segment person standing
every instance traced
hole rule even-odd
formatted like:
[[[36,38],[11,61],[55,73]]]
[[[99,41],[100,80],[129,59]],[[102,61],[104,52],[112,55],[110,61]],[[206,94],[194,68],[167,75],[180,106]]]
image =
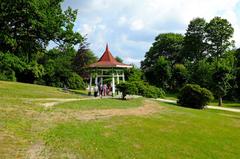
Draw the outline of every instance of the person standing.
[[[99,89],[100,93],[100,97],[102,97],[103,93],[103,86],[104,85],[100,84],[100,91]]]
[[[97,97],[98,95],[98,88],[97,84],[94,88],[94,96]]]
[[[107,90],[107,85],[105,83],[103,87],[103,92],[104,96],[106,96]]]

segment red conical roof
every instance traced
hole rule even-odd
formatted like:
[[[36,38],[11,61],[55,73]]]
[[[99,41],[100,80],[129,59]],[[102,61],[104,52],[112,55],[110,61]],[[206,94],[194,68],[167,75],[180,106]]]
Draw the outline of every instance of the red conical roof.
[[[106,50],[105,51],[99,60],[100,61],[98,62],[103,61],[114,63],[118,63],[116,59],[112,56],[111,52],[109,51],[108,44],[106,46]]]
[[[99,68],[107,68],[111,67],[122,68],[129,68],[133,66],[125,64],[119,62],[114,58],[109,49],[108,44],[106,45],[106,49],[105,51],[101,57],[98,61],[99,62],[90,65],[90,67]]]

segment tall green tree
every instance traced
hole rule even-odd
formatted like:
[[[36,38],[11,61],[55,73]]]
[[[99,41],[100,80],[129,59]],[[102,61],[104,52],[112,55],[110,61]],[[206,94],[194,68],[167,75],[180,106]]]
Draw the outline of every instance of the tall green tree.
[[[213,90],[214,94],[218,97],[218,105],[221,106],[222,106],[222,98],[226,95],[228,91],[231,87],[229,80],[231,79],[230,68],[228,66],[224,65],[220,64],[222,65],[218,65],[218,68],[216,69],[215,70],[212,77],[213,79]]]
[[[78,73],[79,75],[85,79],[88,79],[89,74],[89,70],[87,68],[90,64],[95,63],[97,60],[97,58],[89,48],[89,44],[85,41],[87,40],[85,38],[84,40],[80,45],[78,50],[77,53],[73,59],[73,63],[72,64],[74,71]]]
[[[76,55],[76,51],[72,48],[65,48],[64,51],[58,48],[54,48],[54,49],[49,50],[39,62],[40,63],[44,66],[45,70],[42,78],[38,79],[36,83],[52,86],[59,87],[63,87],[65,86],[69,88],[76,89],[83,88],[86,86],[85,85],[82,78],[73,70],[72,65],[72,61],[73,59]]]
[[[189,76],[188,73],[189,75],[187,68],[182,64],[175,64],[173,67],[172,72],[172,76],[170,82],[171,84],[171,88],[174,90],[180,90],[183,86],[183,85],[187,83],[189,77],[187,76]]]
[[[162,33],[164,34],[160,34],[155,38],[155,42],[152,45],[152,46],[149,50],[145,55],[145,59],[141,62],[141,67],[142,69],[146,69],[149,67],[150,67],[155,64],[158,60],[160,56],[162,56],[173,64],[177,63],[182,61],[181,57],[183,57],[180,55],[183,44],[184,37],[180,34],[170,33]]]
[[[233,41],[231,41],[232,35],[233,37],[234,30],[232,26],[227,20],[228,19],[223,19],[220,17],[215,17],[207,24],[205,29],[206,31],[206,35],[209,47],[208,48],[209,53],[210,51],[211,57],[215,59],[216,63],[215,71],[213,75],[213,80],[215,83],[215,91],[214,91],[218,97],[220,107],[222,104],[222,97],[225,96],[230,85],[229,84],[229,68],[226,66],[220,65],[219,61],[220,61],[226,51],[226,50],[230,48],[230,46],[233,46]]]
[[[191,83],[200,85],[202,87],[210,89],[212,78],[213,68],[210,62],[206,61],[208,60],[206,59],[195,62],[194,64],[190,63],[188,68],[189,70],[189,75],[190,77],[189,82]]]
[[[40,75],[39,72],[42,66],[38,65],[37,62],[39,54],[46,52],[46,48],[51,40],[56,43],[62,48],[66,48],[65,45],[69,47],[77,44],[83,40],[80,34],[73,31],[74,22],[76,18],[77,11],[70,8],[63,12],[61,8],[61,4],[62,0],[14,0],[9,1],[7,0],[1,0],[0,11],[0,23],[1,21],[0,30],[0,51],[4,53],[9,53],[17,57],[21,61],[25,63],[25,67],[23,71],[16,73],[17,79],[23,82],[30,82],[26,79],[33,79],[29,81],[32,82]]]
[[[149,83],[162,88],[167,89],[171,86],[169,86],[169,81],[171,78],[171,63],[162,56],[160,56],[157,61],[153,66],[146,69],[144,73],[146,78]]]
[[[229,47],[233,45],[233,41],[231,41],[232,35],[233,37],[234,30],[232,26],[227,20],[228,19],[223,19],[220,17],[215,17],[207,24],[205,29],[206,31],[206,37],[209,45],[208,50],[213,58],[216,58],[217,62],[217,66],[218,65],[218,61]]]
[[[204,59],[206,56],[207,50],[205,28],[207,23],[206,23],[205,19],[201,18],[196,18],[192,20],[188,26],[187,31],[184,38],[184,44],[182,55],[186,59],[192,61],[198,61]]]

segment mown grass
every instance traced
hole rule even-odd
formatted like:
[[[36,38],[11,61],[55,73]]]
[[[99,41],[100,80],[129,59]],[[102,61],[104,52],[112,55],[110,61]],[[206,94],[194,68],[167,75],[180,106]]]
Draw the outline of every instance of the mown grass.
[[[224,107],[235,108],[239,108],[240,110],[240,102],[237,102],[224,100],[223,103],[222,107],[223,106]],[[211,102],[209,105],[218,106],[218,101],[214,100],[216,101]]]
[[[156,114],[146,117],[134,117],[130,116],[124,117],[116,117],[109,119],[85,122],[69,122],[60,124],[44,133],[43,138],[51,152],[51,158],[58,158],[65,154],[70,154],[78,158],[89,158],[101,159],[122,158],[126,159],[135,158],[154,158],[158,159],[173,158],[177,158],[181,159],[190,158],[200,159],[205,158],[230,158],[228,159],[238,158],[240,154],[239,148],[240,144],[240,118],[239,114],[219,111],[199,110],[177,107],[173,105],[165,103],[160,103],[160,105],[168,108]]]
[[[240,114],[231,112],[214,110],[197,110],[180,107],[173,104],[159,102],[157,105],[161,110],[155,114],[143,116],[122,116],[86,121],[82,121],[71,116],[67,112],[76,112],[88,109],[96,109],[127,108],[140,106],[145,99],[141,98],[132,100],[122,101],[114,99],[107,99],[91,100],[66,103],[58,106],[54,109],[46,110],[40,106],[35,102],[29,102],[28,98],[67,98],[74,98],[79,95],[70,94],[62,92],[55,88],[7,82],[0,82],[0,93],[1,97],[0,104],[0,158],[15,159],[25,159],[29,150],[37,143],[44,143],[43,152],[39,158],[63,159],[68,158],[91,158],[98,159],[131,158],[145,159],[154,158],[159,159],[164,158],[176,158],[180,159],[191,158],[200,159],[205,158],[220,159],[224,158],[234,159],[238,159],[240,155]],[[39,91],[32,91],[39,88]]]
[[[12,82],[0,81],[0,97],[3,98],[76,98],[80,96],[78,95],[73,93],[65,92],[60,88],[51,87],[36,85],[21,83]]]
[[[72,109],[79,109],[83,110],[90,109],[101,109],[118,108],[125,108],[134,107],[138,107],[143,105],[143,98],[137,98],[135,99],[122,100],[120,99],[99,99],[85,100],[70,102],[62,103],[58,105],[54,106],[57,108]]]

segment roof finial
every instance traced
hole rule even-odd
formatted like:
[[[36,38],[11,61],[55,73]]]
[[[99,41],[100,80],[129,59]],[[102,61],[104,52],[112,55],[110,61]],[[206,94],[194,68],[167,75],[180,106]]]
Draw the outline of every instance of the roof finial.
[[[109,51],[108,42],[106,45],[106,51]]]

